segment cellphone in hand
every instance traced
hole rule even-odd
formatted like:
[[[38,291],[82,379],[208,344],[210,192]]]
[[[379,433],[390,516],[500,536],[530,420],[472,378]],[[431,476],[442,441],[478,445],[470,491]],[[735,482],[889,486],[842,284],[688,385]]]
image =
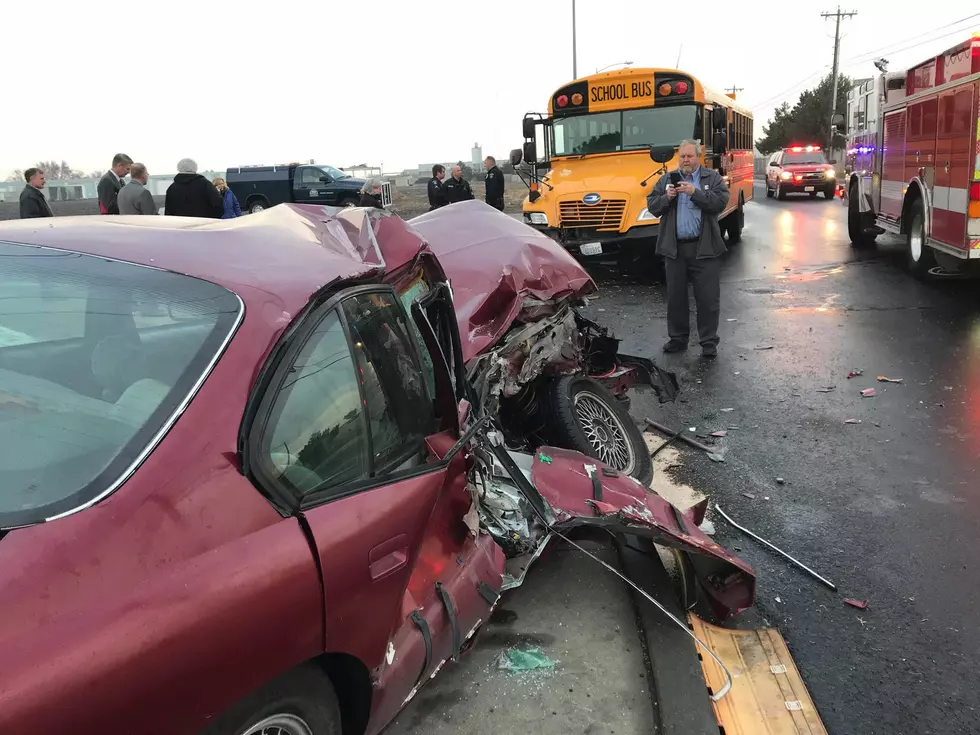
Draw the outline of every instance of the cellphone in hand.
[[[681,181],[681,175],[678,171],[674,171],[669,174],[670,185],[676,187]]]

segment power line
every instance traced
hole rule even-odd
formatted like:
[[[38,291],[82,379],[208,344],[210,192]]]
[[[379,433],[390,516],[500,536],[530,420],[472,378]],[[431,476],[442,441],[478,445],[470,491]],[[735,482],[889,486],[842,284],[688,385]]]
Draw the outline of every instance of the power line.
[[[773,102],[779,100],[787,94],[805,84],[814,77],[822,73],[827,69],[829,65],[825,65],[820,69],[810,74],[794,84],[790,87],[771,97],[753,107],[753,111],[767,106]]]
[[[744,88],[741,88],[734,86],[726,88],[725,87],[725,91],[730,94],[734,96],[737,92],[744,91]]]

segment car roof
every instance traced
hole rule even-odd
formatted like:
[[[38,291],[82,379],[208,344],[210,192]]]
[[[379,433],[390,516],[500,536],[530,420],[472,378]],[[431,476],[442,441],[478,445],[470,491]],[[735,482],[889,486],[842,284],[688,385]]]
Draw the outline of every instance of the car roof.
[[[382,219],[385,231],[401,230],[402,251],[406,259],[424,247],[424,241],[399,218],[378,210],[355,208],[343,210],[314,205],[282,204],[253,215],[225,220],[164,216],[86,216],[0,221],[0,241],[61,249],[155,267],[211,281],[238,293],[247,302],[247,292],[273,294],[284,304],[296,308],[306,303],[312,294],[328,283],[361,278],[383,272],[385,263],[375,234]]]

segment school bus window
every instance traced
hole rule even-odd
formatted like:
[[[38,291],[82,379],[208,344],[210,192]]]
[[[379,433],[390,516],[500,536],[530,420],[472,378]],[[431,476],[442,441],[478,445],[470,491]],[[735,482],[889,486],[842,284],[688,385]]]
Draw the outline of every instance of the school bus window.
[[[695,105],[685,105],[672,107],[636,109],[623,112],[623,149],[628,150],[661,145],[677,145],[681,140],[697,136],[697,111]]]

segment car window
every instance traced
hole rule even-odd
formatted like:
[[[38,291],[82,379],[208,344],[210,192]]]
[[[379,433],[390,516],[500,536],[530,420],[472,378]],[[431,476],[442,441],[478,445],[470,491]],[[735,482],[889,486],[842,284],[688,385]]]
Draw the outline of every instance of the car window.
[[[425,437],[437,431],[434,409],[425,384],[425,378],[404,312],[391,292],[382,292],[359,295],[346,300],[343,307],[347,317],[368,415],[372,446],[372,462],[375,474],[381,474],[409,462],[422,459]]]
[[[239,297],[217,285],[178,274],[76,253],[0,243],[0,290],[4,294],[0,302],[0,528],[37,522],[78,508],[116,488],[155,444],[210,369],[241,316]]]
[[[321,320],[307,340],[291,367],[274,400],[270,421],[263,434],[262,455],[271,466],[273,475],[302,494],[318,489],[342,486],[369,477],[368,446],[355,367],[341,320],[336,311],[331,311]]]

